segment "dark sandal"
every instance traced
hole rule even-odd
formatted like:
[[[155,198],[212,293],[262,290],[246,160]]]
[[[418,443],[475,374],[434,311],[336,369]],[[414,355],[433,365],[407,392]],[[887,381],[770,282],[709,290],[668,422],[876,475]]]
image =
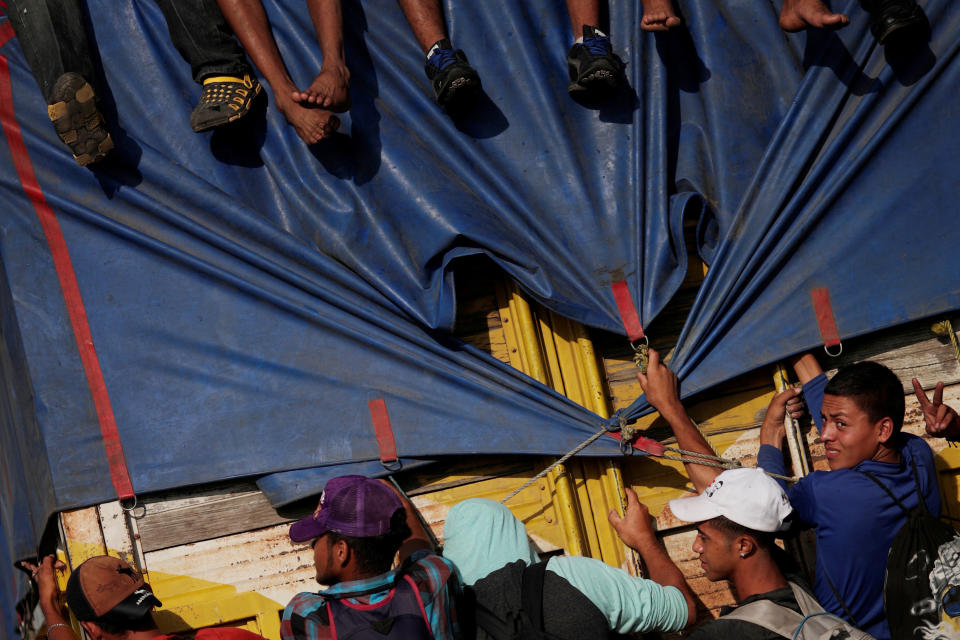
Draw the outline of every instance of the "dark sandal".
[[[227,124],[243,117],[250,111],[253,101],[263,88],[257,79],[245,74],[242,79],[237,77],[221,76],[205,80],[201,97],[190,118],[191,127],[196,132],[200,132]]]

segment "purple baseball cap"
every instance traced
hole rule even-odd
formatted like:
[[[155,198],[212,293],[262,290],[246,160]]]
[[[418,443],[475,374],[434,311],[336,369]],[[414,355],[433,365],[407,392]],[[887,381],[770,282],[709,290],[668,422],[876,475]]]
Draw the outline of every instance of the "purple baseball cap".
[[[318,537],[330,531],[352,537],[373,537],[390,533],[393,513],[404,507],[394,490],[381,482],[358,475],[347,475],[334,478],[326,483],[317,508],[312,515],[296,522],[290,527],[289,536],[293,542],[304,542]]]

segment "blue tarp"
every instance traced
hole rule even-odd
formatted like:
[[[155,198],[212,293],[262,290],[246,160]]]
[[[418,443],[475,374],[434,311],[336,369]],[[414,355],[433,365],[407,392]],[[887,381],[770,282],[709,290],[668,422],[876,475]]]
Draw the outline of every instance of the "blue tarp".
[[[762,1],[679,2],[687,28],[658,36],[639,32],[639,3],[613,0],[609,9],[613,45],[627,61],[631,91],[599,111],[578,106],[566,96],[567,15],[561,0],[444,3],[453,41],[471,56],[488,94],[475,114],[452,120],[433,105],[418,48],[394,2],[343,2],[354,105],[335,140],[308,149],[272,106],[240,136],[191,133],[187,119],[200,91],[169,41],[158,8],[148,0],[126,3],[88,2],[110,95],[105,110],[117,126],[114,159],[93,171],[77,167],[55,135],[15,38],[0,47],[0,72],[9,64],[14,116],[3,123],[7,145],[0,145],[0,294],[3,334],[2,530],[10,558],[29,555],[50,512],[113,498],[99,423],[35,192],[25,191],[14,139],[22,138],[40,190],[62,232],[135,488],[139,492],[252,475],[276,505],[313,492],[331,469],[380,469],[366,402],[384,397],[407,466],[438,455],[469,453],[561,453],[596,429],[600,419],[450,336],[455,304],[450,265],[458,257],[483,252],[550,308],[592,326],[622,332],[610,285],[625,280],[647,325],[676,291],[686,271],[683,218],[699,217],[700,250],[712,265],[677,352],[686,393],[818,343],[808,288],[829,286],[843,337],[960,306],[951,255],[956,226],[943,220],[951,199],[958,122],[953,101],[959,9],[944,0],[928,2],[935,33],[927,55],[888,62],[869,34],[858,2],[837,3],[854,21],[837,34],[784,35],[776,25],[778,7]],[[306,83],[321,65],[308,14],[302,0],[265,0],[279,45],[295,81]],[[3,625],[9,630],[8,582],[0,570]],[[608,442],[594,453],[616,451]]]
[[[846,30],[820,35],[806,76],[787,115],[779,127],[715,255],[680,338],[671,365],[681,377],[683,395],[689,395],[743,372],[823,344],[810,291],[826,287],[840,337],[847,338],[960,308],[960,229],[950,212],[960,197],[960,184],[956,177],[960,145],[960,121],[954,95],[960,83],[960,6],[948,0],[932,0],[924,6],[932,28],[930,43],[904,52],[878,47],[868,33],[866,21],[855,19]],[[643,396],[624,412],[633,418],[649,410]]]

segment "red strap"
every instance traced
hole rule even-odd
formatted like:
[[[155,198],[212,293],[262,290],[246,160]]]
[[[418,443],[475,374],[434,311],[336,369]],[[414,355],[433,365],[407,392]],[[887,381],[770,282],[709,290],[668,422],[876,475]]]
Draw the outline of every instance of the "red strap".
[[[93,400],[106,452],[112,483],[120,500],[135,497],[110,400],[100,366],[76,277],[63,234],[56,216],[46,200],[36,177],[14,113],[11,82],[7,58],[0,56],[0,120],[21,185],[32,204],[42,227],[50,250],[85,373]],[[12,28],[8,22],[0,26],[0,46],[13,35]]]
[[[611,288],[613,292],[623,326],[630,341],[633,342],[644,338],[644,331],[629,289],[625,281],[619,281],[611,284]]]
[[[828,347],[837,345],[841,342],[830,300],[828,288],[811,289],[811,297],[819,329],[825,346]]]
[[[369,409],[373,426],[376,436],[381,462],[384,463],[396,462],[398,459],[395,440],[389,417],[387,411],[384,399],[380,398],[368,402]]]
[[[665,451],[665,445],[658,441],[644,436],[637,436],[631,444],[634,449],[655,457],[660,457],[664,455]],[[620,432],[608,432],[608,435],[618,440],[622,440]]]

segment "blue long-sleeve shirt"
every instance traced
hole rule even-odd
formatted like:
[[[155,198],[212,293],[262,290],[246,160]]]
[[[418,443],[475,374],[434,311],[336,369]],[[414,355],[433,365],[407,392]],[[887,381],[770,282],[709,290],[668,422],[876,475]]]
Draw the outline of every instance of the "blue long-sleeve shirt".
[[[890,640],[890,634],[883,609],[883,587],[887,555],[893,538],[905,521],[904,513],[883,490],[861,471],[871,471],[908,509],[918,505],[919,501],[910,462],[915,462],[920,478],[920,489],[931,512],[939,516],[941,506],[932,451],[922,439],[909,434],[899,434],[898,440],[901,456],[900,464],[866,461],[853,468],[813,472],[789,488],[782,482],[802,526],[816,528],[817,554],[814,592],[821,605],[831,613],[849,619],[826,579],[827,574],[862,629],[880,640]],[[805,401],[820,430],[822,426],[820,414],[826,377],[822,374],[804,386]],[[758,454],[758,465],[771,473],[786,474],[782,451],[769,445],[762,445]]]

